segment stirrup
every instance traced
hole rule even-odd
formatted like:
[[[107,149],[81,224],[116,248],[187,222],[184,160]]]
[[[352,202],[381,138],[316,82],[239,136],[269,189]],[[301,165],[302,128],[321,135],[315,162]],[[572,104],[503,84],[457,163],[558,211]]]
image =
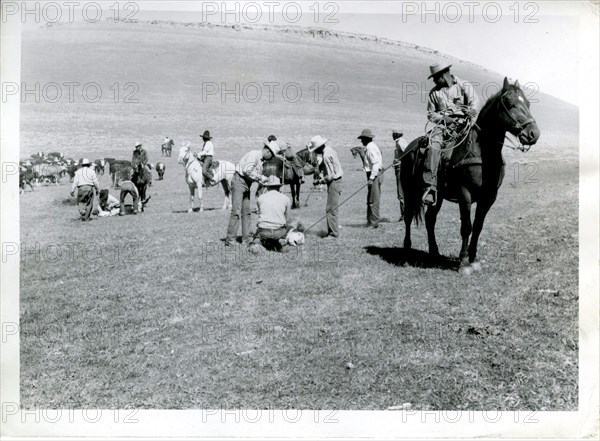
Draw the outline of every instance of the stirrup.
[[[437,196],[436,191],[430,188],[428,188],[423,195],[422,200],[423,203],[427,205],[435,205],[437,201]]]

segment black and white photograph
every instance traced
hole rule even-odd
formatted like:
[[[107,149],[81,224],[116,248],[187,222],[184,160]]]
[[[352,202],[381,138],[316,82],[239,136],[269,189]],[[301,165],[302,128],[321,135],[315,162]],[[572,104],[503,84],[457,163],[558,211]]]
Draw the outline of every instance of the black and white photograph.
[[[2,437],[128,436],[262,439],[274,436],[293,439],[438,437],[591,438],[598,437],[598,204],[599,2],[379,1],[1,1],[2,172],[1,393]]]

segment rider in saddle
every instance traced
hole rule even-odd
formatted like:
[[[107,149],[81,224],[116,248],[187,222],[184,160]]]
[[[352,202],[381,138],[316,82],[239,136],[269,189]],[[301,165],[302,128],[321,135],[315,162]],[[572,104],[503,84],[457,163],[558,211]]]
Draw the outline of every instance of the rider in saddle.
[[[206,181],[211,181],[214,176],[212,168],[214,152],[214,147],[212,142],[212,138],[209,131],[205,130],[202,136],[204,142],[202,150],[197,155],[200,160],[202,164],[203,175]]]
[[[135,144],[131,162],[131,165],[134,171],[133,181],[135,182],[137,179],[139,165],[146,166],[147,162],[148,162],[148,158],[146,150],[142,148],[142,144],[140,142],[136,142]]]
[[[427,108],[429,121],[435,124],[430,136],[430,143],[425,156],[423,179],[426,187],[423,198],[424,204],[432,205],[436,203],[437,183],[437,176],[441,155],[446,143],[458,126],[467,119],[471,119],[476,116],[479,108],[479,100],[471,84],[451,74],[450,69],[451,65],[436,64],[430,67],[431,75],[427,78],[432,78],[435,86],[429,93]]]

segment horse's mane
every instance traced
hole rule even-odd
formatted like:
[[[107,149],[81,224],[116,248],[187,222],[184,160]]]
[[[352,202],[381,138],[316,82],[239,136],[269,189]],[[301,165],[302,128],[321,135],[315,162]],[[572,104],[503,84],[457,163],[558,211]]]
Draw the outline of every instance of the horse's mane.
[[[487,100],[479,113],[480,117],[482,115],[485,117],[490,110],[497,102],[503,94],[509,90],[514,90],[519,91],[519,88],[512,84],[508,84],[508,90],[502,89],[489,98]]]

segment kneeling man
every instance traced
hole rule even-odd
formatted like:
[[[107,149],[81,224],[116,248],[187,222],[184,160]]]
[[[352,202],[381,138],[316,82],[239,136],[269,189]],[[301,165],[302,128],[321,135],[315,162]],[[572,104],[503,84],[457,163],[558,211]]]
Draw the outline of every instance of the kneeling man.
[[[259,218],[257,226],[257,230],[250,248],[251,252],[256,254],[259,250],[258,246],[259,242],[267,249],[274,249],[280,251],[286,250],[286,236],[288,231],[292,229],[291,220],[291,199],[280,192],[281,182],[278,176],[268,176],[268,182],[264,185],[268,190],[257,199]]]

